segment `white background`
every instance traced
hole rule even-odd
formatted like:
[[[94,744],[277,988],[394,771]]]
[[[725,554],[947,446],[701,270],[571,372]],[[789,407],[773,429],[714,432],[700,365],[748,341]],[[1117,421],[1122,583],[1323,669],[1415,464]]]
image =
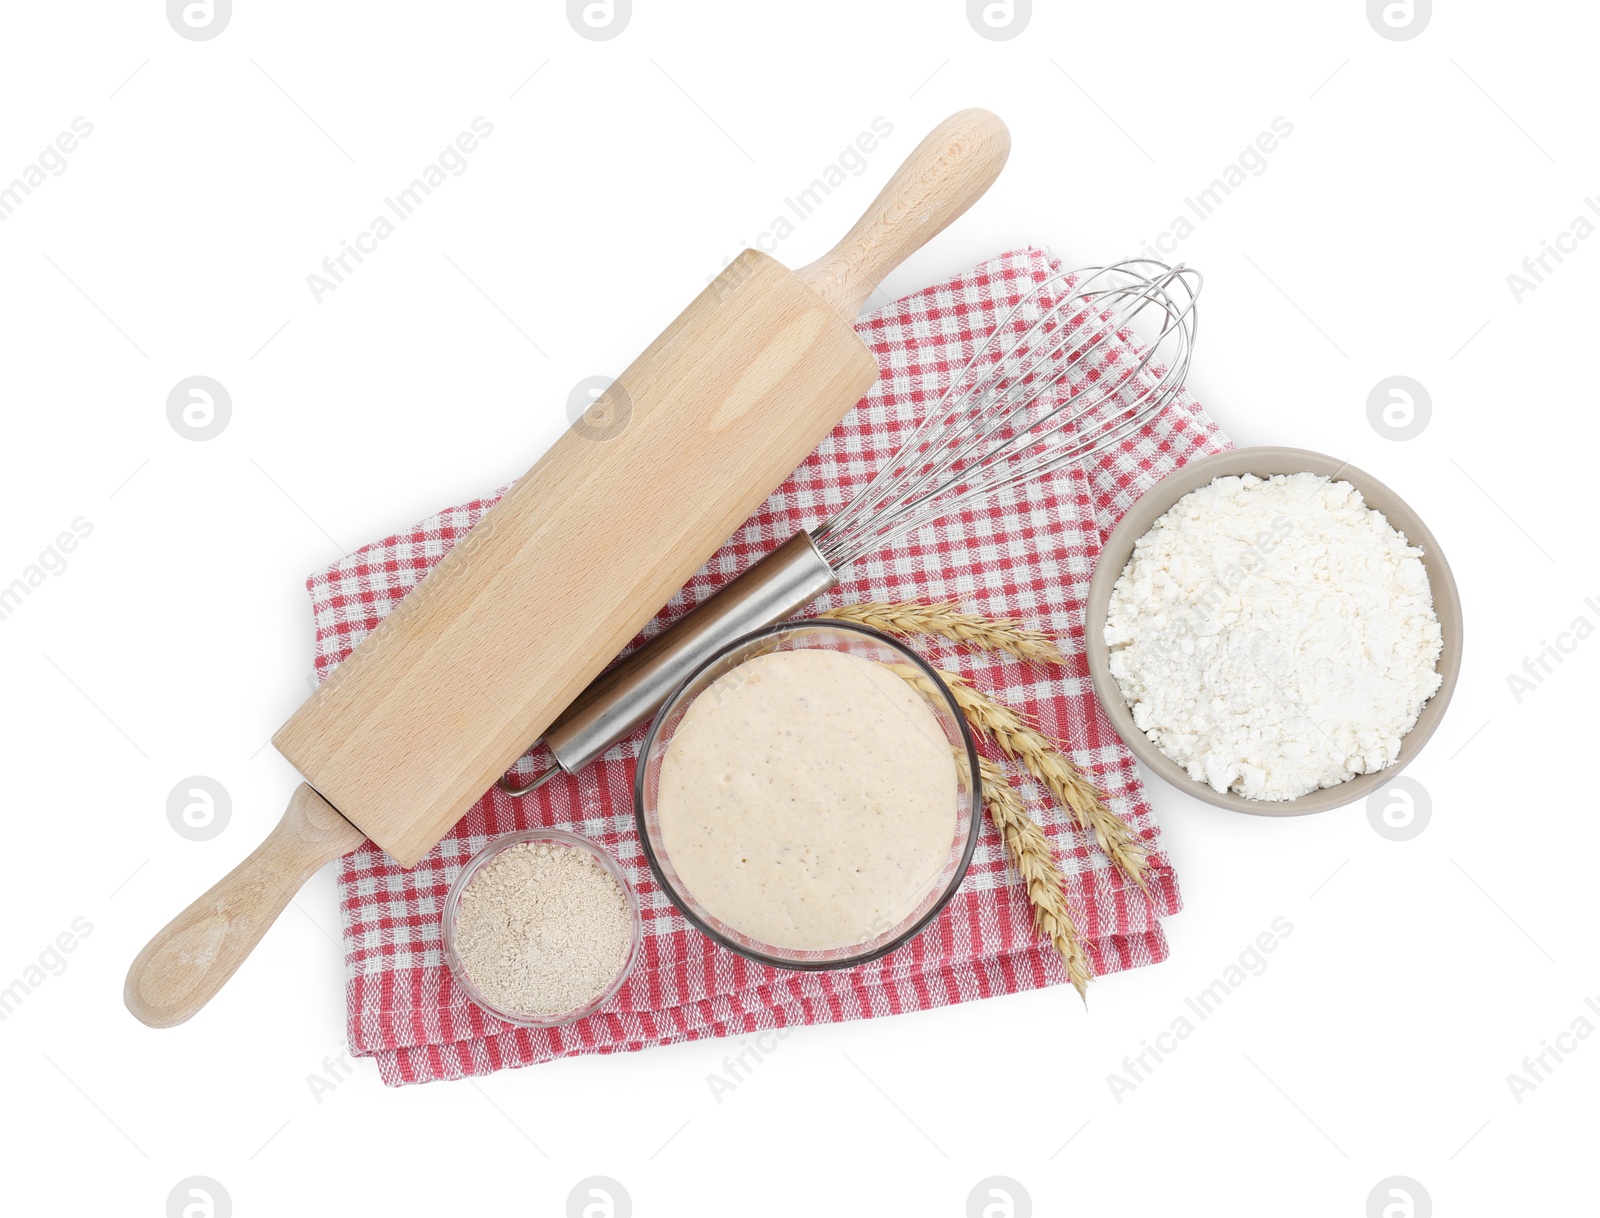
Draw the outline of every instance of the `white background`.
[[[214,1177],[242,1214],[559,1213],[582,1176],[621,1180],[638,1214],[963,1213],[974,1182],[999,1173],[1021,1182],[1037,1211],[1361,1215],[1381,1177],[1413,1176],[1441,1215],[1561,1212],[1593,1153],[1600,1036],[1585,1042],[1518,1104],[1506,1079],[1600,995],[1593,943],[1592,687],[1600,642],[1586,641],[1519,704],[1506,677],[1581,614],[1600,624],[1593,529],[1593,294],[1600,242],[1584,243],[1518,304],[1505,276],[1571,224],[1596,186],[1591,57],[1600,17],[1587,5],[1447,4],[1412,41],[1380,38],[1359,3],[1043,4],[1013,40],[980,38],[959,1],[637,4],[629,27],[611,42],[579,38],[558,4],[246,3],[212,42],[180,39],[154,2],[7,6],[0,46],[0,181],[10,180],[80,114],[95,130],[0,226],[4,425],[0,584],[17,576],[80,515],[94,531],[0,628],[8,849],[0,983],[20,974],[78,916],[94,930],[0,1027],[7,1212],[160,1215],[180,1177]],[[1010,167],[984,202],[887,281],[897,296],[1022,242],[1048,244],[1070,264],[1123,257],[1154,237],[1278,115],[1294,132],[1178,251],[1207,274],[1193,389],[1237,443],[1291,443],[1344,456],[1398,488],[1432,525],[1458,573],[1470,631],[1463,680],[1442,730],[1410,771],[1431,795],[1432,823],[1405,844],[1380,837],[1359,805],[1304,820],[1237,817],[1153,782],[1150,791],[1185,893],[1166,964],[1096,983],[1087,1015],[1067,989],[795,1034],[720,1105],[705,1081],[730,1046],[713,1042],[390,1091],[364,1061],[318,1100],[307,1080],[345,1046],[333,869],[317,876],[224,994],[189,1026],[155,1033],[122,1010],[123,971],[147,936],[265,835],[296,779],[264,741],[306,695],[312,633],[302,578],[347,550],[511,479],[565,427],[567,391],[584,376],[617,373],[707,279],[879,115],[895,133],[776,253],[797,266],[831,245],[928,127],[968,104],[995,109],[1015,135]],[[479,114],[495,133],[345,284],[316,303],[305,279]],[[1294,934],[1148,1081],[1116,1103],[1106,1080],[1281,914]],[[195,373],[218,378],[232,394],[232,423],[209,443],[182,439],[166,421],[167,391]],[[167,826],[166,793],[197,772],[232,792],[232,824],[212,842],[190,843]],[[1398,373],[1431,391],[1432,423],[1406,443],[1381,437],[1366,419],[1368,390]]]

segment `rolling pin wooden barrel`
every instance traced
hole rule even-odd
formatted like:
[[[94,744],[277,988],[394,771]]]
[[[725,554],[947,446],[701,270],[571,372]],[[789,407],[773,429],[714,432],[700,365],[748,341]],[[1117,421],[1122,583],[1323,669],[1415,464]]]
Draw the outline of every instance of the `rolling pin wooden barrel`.
[[[878,378],[876,360],[852,329],[864,300],[883,276],[969,208],[998,176],[1010,149],[1007,128],[989,112],[968,109],[949,118],[920,143],[844,239],[820,260],[794,273],[760,251],[744,250],[597,399],[587,418],[607,423],[572,427],[356,649],[272,739],[304,778],[277,827],[249,857],[158,932],[131,965],[123,992],[128,1009],[145,1024],[164,1028],[187,1020],[216,995],[311,873],[370,839],[408,869],[419,861],[834,427]]]

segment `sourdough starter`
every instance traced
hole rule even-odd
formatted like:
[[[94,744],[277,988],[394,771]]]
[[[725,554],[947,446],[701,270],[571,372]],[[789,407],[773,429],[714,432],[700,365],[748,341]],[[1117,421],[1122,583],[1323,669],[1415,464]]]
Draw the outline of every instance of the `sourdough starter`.
[[[663,846],[683,886],[701,906],[724,925],[768,945],[789,949],[840,949],[862,943],[898,925],[929,893],[948,859],[956,826],[957,773],[951,747],[933,712],[904,680],[878,663],[829,650],[794,650],[755,657],[719,679],[695,699],[677,727],[662,763],[658,807]]]

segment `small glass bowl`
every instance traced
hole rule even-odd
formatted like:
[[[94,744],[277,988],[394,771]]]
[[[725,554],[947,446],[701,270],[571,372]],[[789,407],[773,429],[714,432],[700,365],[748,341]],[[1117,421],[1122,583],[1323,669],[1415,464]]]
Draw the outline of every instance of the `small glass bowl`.
[[[637,893],[621,867],[604,848],[578,835],[555,829],[534,829],[500,836],[478,851],[459,873],[446,896],[442,916],[444,956],[455,981],[475,1004],[507,1022],[526,1027],[549,1028],[562,1027],[597,1011],[619,991],[636,964],[642,944],[642,921]],[[524,842],[576,848],[591,854],[623,889],[631,916],[631,942],[628,954],[614,980],[591,1001],[571,1011],[549,1015],[532,1015],[505,1009],[487,999],[469,977],[457,947],[457,920],[462,893],[479,870],[503,851]]]
[[[965,878],[982,826],[981,782],[978,778],[978,758],[968,726],[953,695],[931,666],[914,652],[876,630],[850,623],[811,619],[777,624],[742,637],[713,655],[676,690],[658,712],[643,743],[635,777],[635,811],[640,840],[657,883],[691,924],[721,945],[759,963],[785,969],[807,971],[850,968],[883,956],[908,942],[937,916]],[[763,943],[730,927],[701,906],[680,880],[664,847],[657,807],[662,764],[674,734],[692,702],[716,680],[756,655],[800,649],[827,649],[882,663],[914,665],[938,692],[935,698],[918,689],[952,747],[966,762],[957,766],[957,821],[947,859],[928,894],[900,923],[861,943],[834,949],[797,949]]]

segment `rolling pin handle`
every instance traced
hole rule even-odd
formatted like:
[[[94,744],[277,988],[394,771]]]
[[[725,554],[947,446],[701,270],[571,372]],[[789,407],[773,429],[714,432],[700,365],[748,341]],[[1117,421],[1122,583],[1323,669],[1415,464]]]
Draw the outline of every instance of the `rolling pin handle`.
[[[1010,154],[1010,134],[1003,121],[987,110],[967,109],[948,117],[917,145],[852,229],[825,256],[796,272],[803,281],[853,323],[870,293],[897,266],[971,207],[997,178]]]
[[[165,1028],[184,1022],[204,1006],[229,979],[308,878],[327,863],[357,848],[367,839],[363,832],[344,817],[305,782],[295,790],[279,823],[254,852],[154,936],[129,967],[123,997],[130,1012],[147,1026]]]

